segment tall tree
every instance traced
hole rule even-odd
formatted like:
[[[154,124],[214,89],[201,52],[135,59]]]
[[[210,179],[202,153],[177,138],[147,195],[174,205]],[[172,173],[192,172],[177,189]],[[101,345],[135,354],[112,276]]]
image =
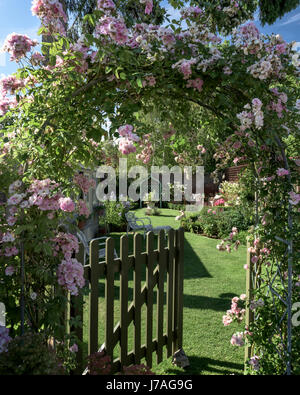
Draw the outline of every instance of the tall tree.
[[[273,24],[278,18],[282,18],[285,14],[291,11],[299,6],[300,0],[259,0],[260,14],[260,20],[262,25],[269,24]]]
[[[247,10],[254,13],[259,7],[259,18],[262,25],[269,24],[273,24],[278,18],[282,18],[285,14],[291,11],[296,8],[300,4],[300,0],[244,0],[239,2],[245,12]],[[190,2],[200,6],[208,8],[222,6],[228,7],[232,6],[232,0],[195,0]],[[183,2],[180,0],[170,0],[171,5],[182,5]]]

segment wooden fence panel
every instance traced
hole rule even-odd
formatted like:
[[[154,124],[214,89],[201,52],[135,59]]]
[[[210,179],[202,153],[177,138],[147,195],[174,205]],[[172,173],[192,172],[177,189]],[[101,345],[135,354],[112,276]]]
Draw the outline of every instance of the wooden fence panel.
[[[165,345],[168,358],[182,346],[183,302],[183,259],[184,233],[183,229],[175,230],[171,229],[168,234],[167,248],[165,244],[165,234],[162,230],[158,236],[158,248],[154,249],[154,235],[152,231],[147,234],[146,245],[146,252],[142,251],[143,237],[139,234],[134,234],[134,248],[133,255],[128,255],[128,236],[122,236],[120,242],[120,258],[114,258],[114,239],[109,237],[106,241],[106,247],[105,262],[99,263],[99,247],[98,240],[92,240],[90,244],[90,255],[89,264],[85,266],[85,277],[89,284],[90,291],[88,303],[89,322],[88,343],[88,350],[89,354],[99,351],[98,333],[99,317],[99,278],[105,278],[105,342],[101,347],[112,360],[112,373],[121,371],[122,367],[140,363],[144,357],[148,366],[152,368],[153,352],[156,352],[157,364],[163,360],[163,352]],[[142,329],[142,306],[146,304],[146,343],[141,345]],[[128,283],[130,270],[133,270],[133,301],[128,308]],[[134,326],[134,343],[133,350],[128,353],[128,327],[132,322]],[[115,273],[120,273],[120,301],[116,300],[114,287]],[[153,338],[153,318],[154,289],[157,289],[156,306],[156,337]],[[114,327],[114,308],[116,303],[120,303],[120,321]],[[77,307],[71,314],[83,317],[83,308]],[[114,349],[120,343],[120,357],[114,358]],[[145,266],[146,282],[142,288],[142,270]],[[165,306],[165,277],[167,278],[166,287],[166,315],[164,310]],[[83,338],[82,329],[77,331],[79,338]],[[78,256],[83,263],[82,248]],[[82,349],[77,358],[82,360]],[[164,333],[164,321],[166,326]]]

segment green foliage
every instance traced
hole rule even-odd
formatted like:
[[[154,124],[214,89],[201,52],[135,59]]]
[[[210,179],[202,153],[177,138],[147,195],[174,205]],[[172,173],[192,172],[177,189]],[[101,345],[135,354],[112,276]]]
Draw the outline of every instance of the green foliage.
[[[149,16],[144,14],[145,5],[140,3],[135,0],[116,0],[114,2],[118,10],[123,16],[127,26],[131,26],[137,23],[151,23],[155,25],[159,25],[163,22],[165,10],[160,4],[160,0],[154,0],[152,13]],[[72,17],[72,24],[68,28],[68,36],[76,41],[79,38],[82,32],[91,34],[93,31],[92,25],[88,24],[86,16],[93,13],[94,9],[96,8],[97,0],[63,0],[66,10]]]
[[[185,210],[185,206],[184,204],[180,204],[169,202],[166,203],[167,208],[175,210]]]
[[[272,25],[278,18],[282,18],[285,14],[291,11],[299,6],[300,2],[299,0],[259,0],[260,15],[259,17],[262,24],[263,25],[267,24]]]
[[[240,201],[239,196],[241,191],[241,187],[239,183],[237,182],[231,182],[225,181],[220,184],[219,189],[220,193],[227,204],[231,206],[231,205],[235,205],[240,203]]]
[[[109,226],[110,231],[125,231],[127,226],[127,223],[125,215],[133,206],[132,203],[128,202],[107,201],[104,203],[105,209],[105,221]]]
[[[45,338],[42,334],[34,333],[28,333],[24,335],[16,337],[9,342],[7,352],[0,353],[0,375],[62,375],[66,374],[66,370],[63,366],[62,361],[51,347],[47,343]]]
[[[228,237],[231,232],[233,227],[237,227],[239,231],[234,240],[239,240],[245,244],[248,230],[252,223],[245,215],[245,212],[239,207],[212,208],[212,210],[205,206],[199,214],[194,214],[181,220],[181,224],[186,231],[194,233],[203,234],[209,237],[214,237],[219,239]]]

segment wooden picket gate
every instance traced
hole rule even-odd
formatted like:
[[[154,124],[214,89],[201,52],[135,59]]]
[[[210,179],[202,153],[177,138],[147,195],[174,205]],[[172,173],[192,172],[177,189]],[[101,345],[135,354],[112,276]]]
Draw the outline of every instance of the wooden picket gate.
[[[182,348],[183,326],[183,262],[184,232],[182,228],[176,231],[172,229],[168,232],[167,246],[165,240],[165,233],[161,230],[158,236],[158,245],[156,250],[154,246],[154,233],[148,232],[146,240],[146,251],[142,251],[143,238],[141,234],[134,234],[134,240],[133,255],[128,255],[128,236],[123,235],[120,240],[120,258],[116,259],[114,255],[114,238],[108,238],[106,242],[106,255],[105,262],[99,263],[99,248],[97,239],[90,242],[90,253],[89,264],[85,266],[85,277],[88,281],[90,290],[88,304],[88,355],[103,349],[112,358],[112,372],[121,371],[122,367],[140,363],[144,357],[148,367],[152,366],[153,352],[156,352],[157,364],[163,360],[163,352],[165,347],[167,357],[172,356],[178,349]],[[99,342],[98,336],[99,316],[99,279],[105,279],[105,339]],[[133,270],[133,300],[128,307],[128,278],[131,270]],[[141,328],[142,316],[141,312],[144,305],[146,309],[146,325],[145,344],[142,344],[142,333]],[[133,350],[128,353],[128,327],[133,322],[134,340]],[[115,300],[115,273],[120,273],[120,300]],[[68,313],[83,319],[83,312],[76,302]],[[114,327],[114,308],[118,302],[120,307],[120,313],[119,322]],[[153,300],[155,287],[157,288],[156,307],[156,321],[153,320]],[[83,341],[83,333],[82,328],[74,328],[79,339]],[[147,276],[142,286],[142,269],[144,265]],[[80,366],[82,366],[82,349],[80,349],[77,358]],[[115,347],[120,343],[119,356],[114,359]],[[83,254],[82,248],[77,257],[78,261],[82,259]],[[153,329],[155,329],[155,336],[153,336]],[[164,302],[166,290],[166,303]],[[166,304],[166,312],[163,311]]]

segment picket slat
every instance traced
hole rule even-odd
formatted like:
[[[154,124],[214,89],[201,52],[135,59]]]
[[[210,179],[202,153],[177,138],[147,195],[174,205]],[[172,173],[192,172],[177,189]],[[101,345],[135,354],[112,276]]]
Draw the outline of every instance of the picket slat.
[[[164,315],[163,317],[164,309],[164,279],[166,262],[165,255],[165,239],[164,230],[160,230],[158,237],[158,244],[159,258],[158,265],[159,275],[158,280],[157,303],[157,315],[156,330],[157,328],[156,334],[158,343],[157,354],[157,363],[162,362],[163,356],[163,321]]]
[[[106,351],[108,356],[110,356],[113,360],[113,354],[114,344],[113,340],[114,328],[114,264],[113,266],[114,258],[114,239],[110,238],[106,240],[106,272],[105,291],[106,313],[105,339]]]
[[[89,338],[88,347],[89,355],[97,351],[98,349],[98,283],[99,279],[98,275],[99,255],[99,245],[97,240],[93,240],[90,244],[90,262],[89,262],[91,270],[90,290],[89,301]]]
[[[170,229],[168,236],[168,257],[167,280],[167,329],[166,327],[167,335],[167,357],[170,357],[172,354],[172,344],[173,322],[173,293],[174,271],[174,229]]]
[[[134,238],[134,254],[135,258],[134,275],[134,346],[135,364],[140,364],[141,358],[141,310],[142,306],[141,289],[141,279],[142,257],[141,255],[142,251],[142,234],[136,234]]]
[[[184,264],[184,232],[182,228],[181,228],[176,231],[177,236],[176,247],[178,252],[177,256],[178,260],[177,264],[178,266],[178,279],[177,277],[178,286],[177,290],[178,294],[178,303],[177,332],[177,348],[180,349],[182,348],[183,338],[183,298]]]
[[[152,348],[153,326],[153,279],[154,257],[154,236],[153,232],[149,232],[147,236],[146,246],[147,256],[146,280],[147,290],[147,296],[146,327],[146,361],[148,366],[152,367]]]
[[[121,365],[125,367],[127,363],[128,343],[128,236],[124,234],[121,238],[120,254],[122,265],[121,263],[120,280],[120,307],[121,305],[120,314],[121,336],[120,340],[121,352]]]

